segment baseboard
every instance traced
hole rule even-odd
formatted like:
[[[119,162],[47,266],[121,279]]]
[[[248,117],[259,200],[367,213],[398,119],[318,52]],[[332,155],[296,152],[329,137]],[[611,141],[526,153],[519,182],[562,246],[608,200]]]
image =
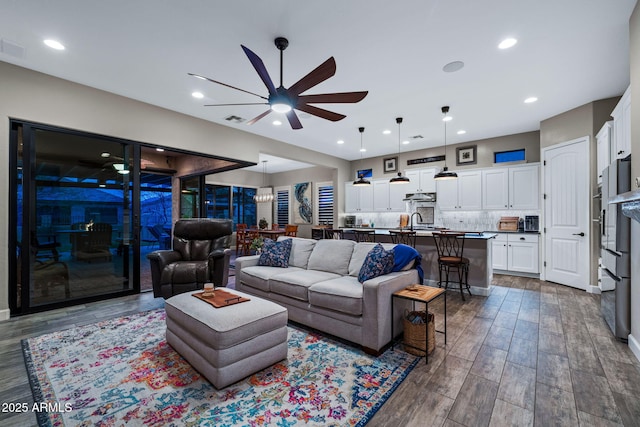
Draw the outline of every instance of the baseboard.
[[[10,320],[10,310],[8,309],[3,309],[5,310],[0,310],[0,321]]]
[[[594,286],[588,285],[586,289],[587,294],[588,293],[597,294],[601,294],[601,290],[599,286]]]
[[[491,284],[488,288],[482,287],[470,286],[472,295],[484,296],[488,297],[491,294],[493,287]]]
[[[519,272],[515,271],[507,270],[493,269],[493,273],[496,274],[515,276],[532,278],[539,279],[543,280],[542,279],[540,274],[532,273]]]
[[[640,342],[636,339],[634,338],[632,334],[628,334],[628,345],[632,352],[639,361],[640,361]]]

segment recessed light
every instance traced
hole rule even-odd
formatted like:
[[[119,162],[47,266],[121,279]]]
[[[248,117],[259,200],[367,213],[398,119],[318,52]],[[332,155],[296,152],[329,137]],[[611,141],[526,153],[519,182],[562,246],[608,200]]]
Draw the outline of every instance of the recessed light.
[[[57,50],[65,50],[65,46],[63,45],[59,42],[55,40],[51,39],[46,39],[45,41],[44,39],[45,46],[46,45],[51,48]]]
[[[403,140],[405,141],[402,141],[402,144],[406,145],[410,143],[411,142],[407,140]]]
[[[464,62],[460,61],[454,61],[447,64],[443,67],[443,71],[449,73],[458,71],[464,67]]]
[[[446,122],[450,121],[454,118],[451,116],[445,116],[442,120]]]
[[[367,151],[366,148],[362,148],[361,147],[360,152],[366,152]]]
[[[274,120],[272,123],[273,125],[278,126],[282,125],[282,122],[279,120]]]
[[[159,152],[163,152],[166,151],[162,148],[159,147],[155,149],[157,150],[155,151]]]
[[[192,92],[191,96],[197,99],[201,99],[205,97],[204,96],[201,92],[199,92],[195,91],[197,92]]]
[[[536,97],[529,97],[524,100],[524,103],[533,103],[537,101],[539,99]]]
[[[513,38],[507,38],[500,42],[498,46],[499,49],[507,49],[512,47],[517,44],[517,39]]]
[[[387,135],[390,134],[391,134],[391,130],[387,130],[389,129],[385,130],[384,129],[383,134]]]
[[[346,142],[343,140],[339,140],[338,139],[337,144],[343,144]]]
[[[457,134],[460,135],[466,134],[466,130],[461,130],[457,131]]]
[[[105,188],[107,186],[104,184],[99,184],[100,189],[101,188]]]
[[[110,157],[110,153],[108,152],[102,152],[101,155],[102,158],[106,158]]]

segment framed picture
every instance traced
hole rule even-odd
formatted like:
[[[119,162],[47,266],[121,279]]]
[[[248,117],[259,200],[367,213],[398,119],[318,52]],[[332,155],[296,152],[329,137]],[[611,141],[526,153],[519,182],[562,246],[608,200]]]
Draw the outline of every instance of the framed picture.
[[[465,165],[477,164],[477,146],[475,145],[473,146],[456,148],[456,166]]]
[[[356,177],[357,180],[362,174],[363,178],[372,178],[373,176],[372,169],[364,169],[360,170],[357,170]]]
[[[397,172],[398,168],[398,157],[397,156],[395,157],[384,158],[383,161],[383,167],[384,173],[395,172]]]
[[[303,183],[298,183],[294,185],[293,219],[295,224],[312,224],[312,199],[311,182],[305,182]]]

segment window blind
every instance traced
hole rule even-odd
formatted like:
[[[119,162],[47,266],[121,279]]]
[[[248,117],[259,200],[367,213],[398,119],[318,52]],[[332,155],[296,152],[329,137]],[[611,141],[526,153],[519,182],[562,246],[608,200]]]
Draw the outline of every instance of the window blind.
[[[318,184],[318,218],[319,224],[333,224],[334,196],[333,185],[326,185]]]
[[[289,223],[289,190],[278,190],[276,193],[276,215],[277,223],[282,227]]]

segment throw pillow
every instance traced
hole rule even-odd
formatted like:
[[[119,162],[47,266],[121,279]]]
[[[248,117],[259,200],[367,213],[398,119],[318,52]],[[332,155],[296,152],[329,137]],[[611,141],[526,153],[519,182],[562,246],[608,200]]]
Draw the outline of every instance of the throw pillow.
[[[277,242],[267,238],[263,242],[262,252],[258,261],[258,266],[267,266],[287,268],[291,251],[292,243],[291,239],[282,240]]]
[[[394,255],[393,250],[386,251],[381,244],[377,244],[367,255],[358,275],[358,280],[361,284],[370,279],[389,273],[393,270],[394,262]]]

